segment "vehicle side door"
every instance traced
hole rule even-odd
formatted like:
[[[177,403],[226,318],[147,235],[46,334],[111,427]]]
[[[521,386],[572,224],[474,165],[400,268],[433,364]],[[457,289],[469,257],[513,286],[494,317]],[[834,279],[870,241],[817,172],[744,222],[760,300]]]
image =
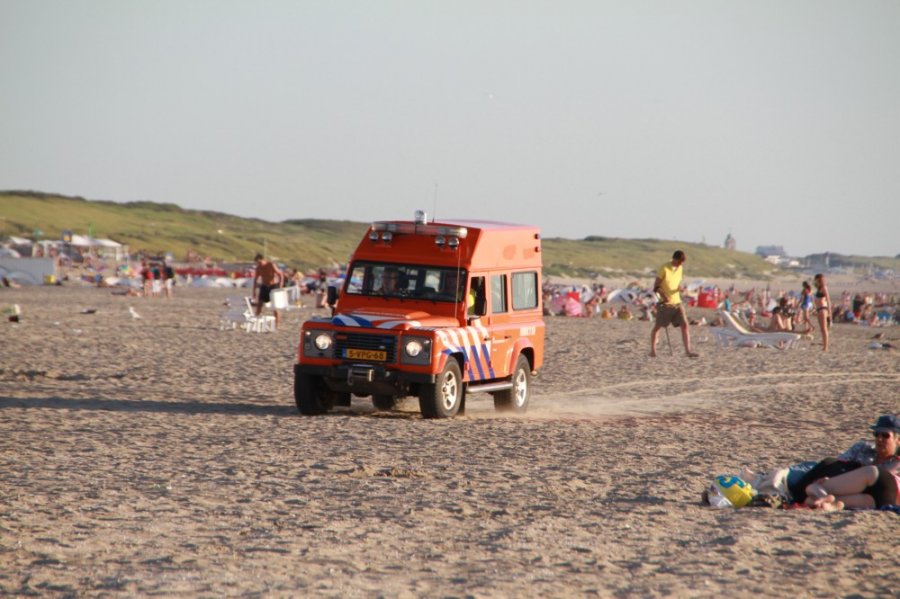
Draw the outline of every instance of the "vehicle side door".
[[[510,277],[508,272],[495,272],[488,275],[487,288],[487,314],[486,319],[491,345],[491,362],[495,378],[503,378],[511,374],[512,353],[514,348],[516,329],[511,311],[510,294]]]

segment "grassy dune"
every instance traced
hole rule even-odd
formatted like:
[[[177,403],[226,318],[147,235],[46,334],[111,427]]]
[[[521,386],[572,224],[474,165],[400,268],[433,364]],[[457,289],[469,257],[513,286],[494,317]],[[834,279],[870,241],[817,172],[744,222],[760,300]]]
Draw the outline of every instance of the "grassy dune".
[[[191,250],[219,261],[250,261],[256,252],[263,252],[292,266],[308,268],[345,262],[370,223],[326,220],[300,219],[276,223],[208,211],[187,210],[173,204],[146,202],[117,203],[33,192],[0,192],[0,237],[7,235],[31,236],[35,228],[43,231],[44,238],[59,239],[64,229],[87,235],[92,228],[94,237],[111,239],[128,245],[132,251],[143,249],[153,253],[169,251],[180,261]],[[543,240],[545,272],[550,275],[589,278],[599,275],[614,277],[648,277],[679,247],[687,251],[691,276],[765,278],[774,272],[774,267],[753,254],[686,242],[645,239],[620,239],[593,236],[582,240],[548,238]],[[893,258],[832,257],[832,265],[873,265],[900,270],[900,260]]]
[[[366,229],[368,224],[345,221],[299,220],[277,223],[239,217],[217,212],[186,210],[175,205],[146,202],[118,203],[50,195],[15,192],[0,192],[0,235],[31,235],[36,228],[42,229],[45,238],[59,239],[65,229],[81,234],[87,234],[92,226],[94,237],[111,239],[129,246],[132,252],[143,249],[153,253],[169,251],[178,259],[183,259],[189,249],[219,261],[250,261],[257,252],[265,252],[277,259],[293,265],[308,267],[344,262]]]
[[[544,240],[544,266],[547,273],[590,278],[598,275],[615,276],[653,277],[659,265],[670,259],[674,250],[683,249],[687,255],[691,276],[726,277],[745,277],[764,278],[774,270],[773,266],[752,254],[692,243],[649,239],[626,239],[590,237],[584,240],[572,240],[556,238]]]

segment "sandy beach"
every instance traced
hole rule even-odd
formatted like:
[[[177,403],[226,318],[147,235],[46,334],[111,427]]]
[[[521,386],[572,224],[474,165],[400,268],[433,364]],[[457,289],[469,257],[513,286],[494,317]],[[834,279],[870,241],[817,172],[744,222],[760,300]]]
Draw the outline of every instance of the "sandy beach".
[[[292,370],[301,322],[317,311],[307,306],[287,312],[277,333],[255,334],[218,329],[226,289],[178,289],[172,300],[114,296],[108,289],[74,286],[0,290],[0,306],[21,305],[21,323],[0,322],[0,594],[15,596],[249,596],[395,597],[652,596],[896,596],[900,569],[900,515],[876,511],[832,513],[754,508],[716,510],[700,504],[700,494],[716,474],[735,474],[744,466],[759,471],[836,454],[863,437],[878,414],[900,411],[900,352],[867,349],[877,331],[900,346],[900,330],[836,324],[827,355],[813,338],[796,349],[717,349],[707,327],[692,328],[699,359],[686,359],[677,333],[671,333],[673,356],[662,338],[659,358],[649,359],[649,323],[548,317],[546,364],[535,381],[532,408],[524,417],[497,416],[488,396],[470,396],[466,415],[450,420],[422,420],[413,399],[396,413],[376,412],[367,397],[322,417],[300,417],[292,400]]]

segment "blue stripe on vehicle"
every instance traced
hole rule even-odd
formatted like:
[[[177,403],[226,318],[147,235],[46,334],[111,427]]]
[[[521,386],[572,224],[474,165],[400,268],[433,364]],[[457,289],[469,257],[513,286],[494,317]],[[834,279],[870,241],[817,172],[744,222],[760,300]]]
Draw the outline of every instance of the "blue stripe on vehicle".
[[[462,349],[457,347],[455,348],[447,347],[440,352],[446,356],[449,360],[453,353],[462,353],[464,362],[464,369],[468,371],[471,379],[472,377],[471,362],[466,355],[466,352],[460,350]]]
[[[469,355],[469,353],[463,347],[463,354],[465,358],[466,362],[466,369],[468,373],[469,380],[474,380],[474,371],[472,367],[472,363],[473,361]]]
[[[482,362],[483,356],[479,355],[478,347],[477,345],[473,345],[469,348],[473,356],[475,364],[477,367],[479,375],[479,380],[484,380],[485,376],[484,370]]]
[[[441,351],[443,354],[448,356],[454,353],[461,353],[465,362],[464,369],[468,374],[469,380],[483,380],[485,377],[483,368],[481,362],[481,358],[477,351],[477,346],[462,346],[448,347]],[[478,376],[476,379],[476,373],[473,367],[473,362],[478,371]]]
[[[332,320],[332,324],[343,326],[350,326],[374,328],[373,322],[360,316],[342,315],[337,315]]]
[[[492,362],[490,360],[489,350],[486,344],[482,344],[482,351],[485,358],[488,366],[489,376],[491,379],[496,378],[495,375],[494,370],[492,366]]]

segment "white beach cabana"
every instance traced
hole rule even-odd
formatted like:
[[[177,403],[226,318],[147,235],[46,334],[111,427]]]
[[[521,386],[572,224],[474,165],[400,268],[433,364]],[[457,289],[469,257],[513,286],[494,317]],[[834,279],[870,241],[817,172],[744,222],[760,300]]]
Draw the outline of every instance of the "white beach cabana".
[[[124,245],[109,239],[101,238],[93,238],[77,234],[73,234],[69,244],[74,247],[90,250],[104,257],[112,258],[118,262],[127,259],[128,248]]]

